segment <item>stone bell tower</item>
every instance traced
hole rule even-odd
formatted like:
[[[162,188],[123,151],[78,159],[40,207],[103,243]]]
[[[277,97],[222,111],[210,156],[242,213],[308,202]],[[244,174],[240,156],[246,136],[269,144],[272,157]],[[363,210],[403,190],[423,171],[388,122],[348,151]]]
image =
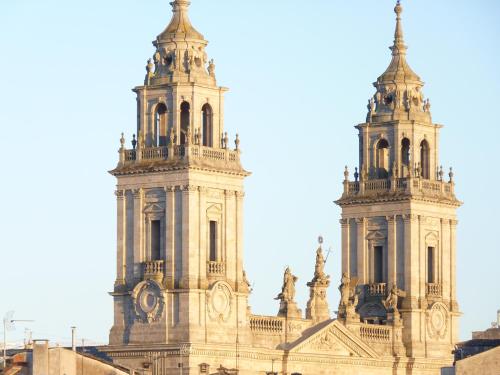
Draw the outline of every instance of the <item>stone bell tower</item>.
[[[337,203],[342,209],[342,271],[349,277],[357,279],[360,296],[356,310],[364,321],[375,324],[389,324],[396,317],[402,318],[404,346],[409,357],[450,358],[453,345],[457,340],[459,311],[456,295],[456,210],[461,204],[454,195],[453,173],[450,168],[449,180],[445,181],[444,172],[439,163],[439,133],[442,126],[432,122],[429,99],[424,99],[423,82],[407,63],[401,16],[403,10],[399,0],[395,10],[397,17],[394,43],[392,47],[392,60],[388,68],[375,82],[376,93],[369,102],[366,122],[355,126],[359,133],[359,165],[354,174],[354,181],[350,181],[347,167],[345,172],[344,193]]]
[[[118,166],[109,173],[117,178],[117,276],[112,295],[114,299],[114,324],[110,333],[110,346],[173,344],[188,342],[232,343],[246,330],[247,299],[249,291],[243,268],[243,179],[250,174],[241,167],[238,135],[232,147],[224,128],[224,94],[228,89],[217,86],[214,61],[208,59],[205,49],[207,41],[192,25],[188,17],[189,0],[176,0],[171,3],[174,17],[153,43],[157,51],[147,64],[145,82],[133,90],[137,96],[137,136],[133,136],[131,148],[126,148],[122,135]]]

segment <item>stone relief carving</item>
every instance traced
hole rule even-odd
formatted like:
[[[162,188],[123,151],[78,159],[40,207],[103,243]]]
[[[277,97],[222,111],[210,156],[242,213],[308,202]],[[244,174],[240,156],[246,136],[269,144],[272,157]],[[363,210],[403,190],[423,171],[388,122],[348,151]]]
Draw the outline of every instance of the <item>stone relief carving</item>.
[[[449,315],[447,307],[442,303],[436,301],[427,312],[427,328],[428,336],[432,339],[437,339],[442,340],[446,338],[448,331],[448,317]]]
[[[164,310],[164,298],[163,293],[159,285],[154,280],[147,280],[138,284],[134,289],[131,294],[137,319],[145,323],[152,323],[160,320]]]
[[[212,321],[222,322],[226,322],[231,315],[232,307],[232,300],[233,294],[230,288],[226,283],[219,281],[214,284],[211,289],[208,293],[207,303],[208,307],[209,316]]]

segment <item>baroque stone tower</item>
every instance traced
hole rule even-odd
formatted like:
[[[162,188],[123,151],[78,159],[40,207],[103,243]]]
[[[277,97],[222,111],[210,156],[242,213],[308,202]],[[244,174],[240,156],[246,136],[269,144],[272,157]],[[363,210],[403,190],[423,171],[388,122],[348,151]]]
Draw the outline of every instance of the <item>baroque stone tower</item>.
[[[209,341],[215,343],[235,342],[237,337],[246,333],[248,285],[243,269],[243,179],[250,174],[241,167],[238,135],[232,148],[224,128],[224,94],[228,89],[217,86],[214,61],[207,58],[207,40],[191,25],[188,15],[189,0],[176,0],[171,3],[174,14],[169,24],[153,43],[156,49],[153,59],[148,60],[144,85],[134,88],[137,98],[137,137],[133,137],[131,149],[127,149],[122,135],[118,166],[111,172],[117,179],[117,277],[112,295],[114,299],[114,323],[110,335],[110,344],[116,346],[161,344]]]
[[[425,99],[422,90],[424,84],[407,63],[401,16],[403,10],[399,0],[395,9],[397,20],[391,64],[375,83],[376,93],[369,102],[366,122],[356,126],[359,133],[359,167],[354,174],[354,181],[349,181],[349,173],[346,166],[343,196],[336,202],[342,207],[342,270],[346,276],[357,280],[359,299],[356,310],[365,322],[380,324],[401,320],[404,346],[409,357],[450,358],[453,345],[457,341],[459,310],[456,295],[456,210],[461,204],[454,195],[453,173],[450,168],[449,180],[445,181],[444,172],[439,163],[439,132],[442,126],[432,122],[429,99]]]

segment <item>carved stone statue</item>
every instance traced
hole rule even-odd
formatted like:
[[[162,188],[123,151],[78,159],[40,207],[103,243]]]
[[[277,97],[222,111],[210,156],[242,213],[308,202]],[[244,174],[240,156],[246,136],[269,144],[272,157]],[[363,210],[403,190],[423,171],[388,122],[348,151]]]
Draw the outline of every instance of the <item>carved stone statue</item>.
[[[291,268],[287,267],[284,274],[283,282],[282,291],[275,299],[284,302],[289,302],[294,301],[295,295],[295,284],[298,278],[292,274],[290,269]]]
[[[389,311],[387,312],[392,312],[397,313],[398,311],[398,301],[400,296],[404,296],[404,292],[398,289],[396,285],[394,284],[389,292],[389,293],[385,301],[383,301],[384,307]]]
[[[316,259],[314,277],[313,281],[324,281],[329,279],[329,275],[326,275],[324,271],[325,261],[325,260],[321,246],[317,249],[316,255]]]
[[[339,285],[339,290],[341,294],[340,305],[342,307],[347,307],[349,303],[350,293],[350,283],[351,281],[347,273],[343,273],[340,286]]]
[[[302,314],[301,310],[297,306],[296,302],[294,301],[295,295],[295,284],[298,278],[292,274],[290,269],[291,268],[287,267],[284,274],[283,281],[282,291],[275,299],[280,301],[280,307],[279,311],[278,316],[281,316],[291,318],[300,318]]]
[[[214,59],[211,59],[208,66],[208,72],[209,76],[214,77],[215,77],[215,66]]]

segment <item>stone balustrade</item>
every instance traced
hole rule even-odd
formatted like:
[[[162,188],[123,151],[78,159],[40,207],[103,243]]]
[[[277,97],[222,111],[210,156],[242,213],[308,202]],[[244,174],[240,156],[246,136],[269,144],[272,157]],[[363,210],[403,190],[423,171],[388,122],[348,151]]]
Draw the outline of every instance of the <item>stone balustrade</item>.
[[[164,268],[164,261],[162,260],[157,260],[155,261],[148,261],[143,263],[143,267],[144,275],[145,279],[159,279],[163,278]]]
[[[209,261],[207,263],[207,274],[210,276],[224,276],[225,274],[225,262]]]
[[[124,166],[137,163],[144,161],[177,160],[182,159],[206,160],[227,163],[240,163],[240,152],[237,150],[232,150],[225,148],[215,148],[191,144],[193,145],[180,145],[156,147],[149,147],[133,149],[128,150],[124,149],[120,149],[120,165]]]
[[[281,334],[284,329],[284,322],[283,318],[267,316],[250,316],[250,327],[252,332],[260,333],[273,334]]]
[[[442,285],[439,283],[427,283],[426,286],[426,290],[427,296],[441,297],[442,295]]]
[[[343,198],[347,198],[351,197],[376,195],[384,193],[395,192],[413,194],[417,193],[445,197],[450,198],[454,198],[454,183],[440,180],[430,180],[418,177],[410,177],[406,178],[369,179],[364,181],[344,181],[344,191]]]
[[[368,285],[368,294],[371,296],[385,296],[387,291],[387,287],[386,283],[372,283]]]
[[[359,333],[361,338],[365,341],[370,342],[383,343],[387,343],[391,342],[392,338],[392,327],[388,326],[384,326],[368,324],[362,324],[359,328]]]

